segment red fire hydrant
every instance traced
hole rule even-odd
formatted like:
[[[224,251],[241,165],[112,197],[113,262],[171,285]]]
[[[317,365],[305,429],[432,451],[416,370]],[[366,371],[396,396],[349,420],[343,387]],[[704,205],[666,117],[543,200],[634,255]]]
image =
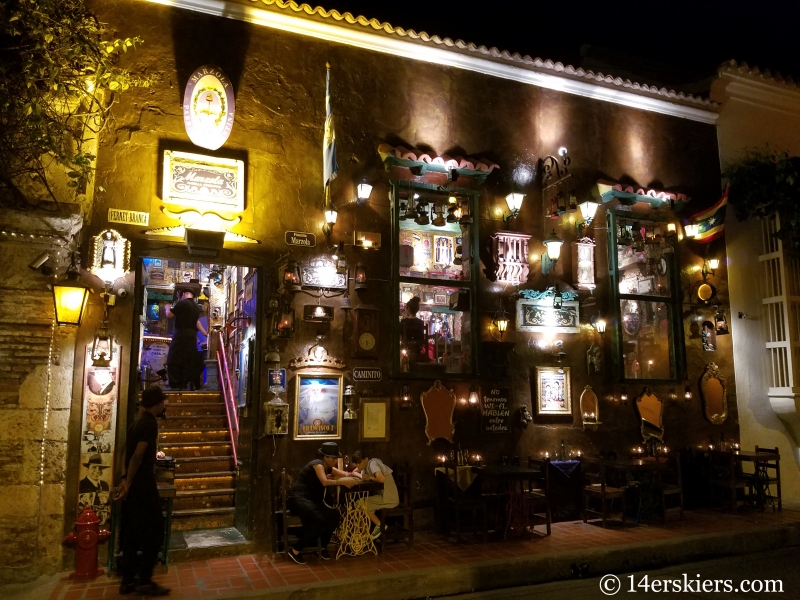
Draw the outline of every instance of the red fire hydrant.
[[[99,529],[100,520],[91,508],[86,508],[77,519],[75,530],[65,537],[63,543],[67,545],[74,545],[76,549],[75,558],[76,570],[68,576],[72,579],[92,579],[102,574],[103,570],[98,568],[98,545],[108,540],[110,531]]]

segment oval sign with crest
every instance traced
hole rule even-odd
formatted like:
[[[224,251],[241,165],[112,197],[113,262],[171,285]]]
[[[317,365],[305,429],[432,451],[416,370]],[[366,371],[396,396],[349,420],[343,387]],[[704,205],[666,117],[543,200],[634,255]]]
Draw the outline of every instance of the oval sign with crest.
[[[221,147],[229,137],[234,120],[235,100],[231,81],[220,68],[210,65],[206,65],[199,68],[190,76],[185,89],[183,104],[183,113],[185,126],[188,136],[195,145],[211,150],[215,150]]]

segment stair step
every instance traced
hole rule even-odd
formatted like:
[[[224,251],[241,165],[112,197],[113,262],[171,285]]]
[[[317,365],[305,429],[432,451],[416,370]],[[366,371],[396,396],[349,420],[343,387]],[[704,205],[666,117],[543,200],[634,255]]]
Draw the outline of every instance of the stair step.
[[[235,475],[233,474],[222,476],[209,477],[204,473],[200,473],[190,478],[186,477],[180,478],[175,481],[178,495],[182,492],[212,490],[232,489],[235,485]]]
[[[214,428],[219,429],[227,428],[227,420],[225,415],[219,415],[215,416],[207,415],[197,415],[193,416],[183,415],[176,415],[172,416],[167,416],[166,423],[169,429],[193,430]]]
[[[200,490],[178,490],[176,493],[176,498],[196,497],[203,496],[233,495],[235,492],[235,488],[224,488],[220,489]]]
[[[215,472],[235,468],[232,456],[209,456],[207,457],[184,457],[176,458],[176,475],[181,474],[190,474],[200,476],[207,472]]]
[[[204,403],[209,402],[213,403],[220,402],[222,397],[220,391],[199,391],[195,392],[179,391],[173,391],[165,390],[168,403]]]
[[[235,499],[234,493],[218,494],[202,494],[188,492],[193,495],[188,495],[179,496],[173,499],[173,507],[178,510],[225,507],[234,507]]]
[[[201,529],[214,529],[234,526],[235,516],[233,512],[218,513],[212,512],[207,514],[191,515],[173,515],[171,531],[189,531]],[[175,551],[170,551],[171,555]],[[219,555],[215,553],[214,556]]]
[[[213,472],[195,473],[175,473],[175,479],[188,479],[200,477],[208,478],[213,477],[231,477],[235,476],[235,471],[211,471]]]
[[[222,401],[214,403],[210,402],[204,403],[174,403],[176,404],[165,403],[167,419],[171,416],[192,416],[215,415],[226,415],[226,410],[225,405]]]
[[[230,446],[230,442],[226,441],[206,441],[204,440],[200,442],[196,441],[182,442],[170,442],[162,443],[161,446],[163,448],[180,448],[185,447],[204,446],[223,446],[227,445]]]
[[[225,442],[229,440],[229,434],[227,429],[213,428],[205,428],[201,429],[193,429],[187,430],[183,429],[171,430],[159,430],[159,441],[161,445],[170,445],[174,443],[193,442],[191,443],[208,442]]]
[[[167,444],[162,446],[162,450],[168,455],[177,460],[188,458],[202,458],[217,457],[232,449],[229,442],[210,442],[208,443],[188,443],[179,445]]]
[[[235,507],[219,507],[215,508],[187,509],[173,510],[172,513],[173,517],[185,517],[218,514],[231,514],[235,512]]]

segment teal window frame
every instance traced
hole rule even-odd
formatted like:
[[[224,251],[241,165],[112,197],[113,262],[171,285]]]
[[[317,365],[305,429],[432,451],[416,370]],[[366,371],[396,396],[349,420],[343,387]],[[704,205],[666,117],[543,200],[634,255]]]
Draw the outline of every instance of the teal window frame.
[[[682,314],[680,271],[677,251],[674,236],[666,238],[665,243],[672,247],[672,252],[666,254],[670,292],[669,296],[630,294],[623,294],[619,292],[620,277],[618,268],[617,237],[619,219],[643,221],[667,224],[663,218],[629,211],[609,210],[607,214],[608,244],[608,255],[610,278],[611,313],[613,317],[613,350],[614,376],[617,381],[628,383],[634,382],[652,385],[663,384],[675,384],[685,379],[685,347]],[[624,366],[621,304],[622,300],[629,300],[664,303],[667,307],[671,335],[669,353],[674,377],[666,379],[626,378]]]
[[[392,317],[393,321],[392,334],[392,377],[400,379],[426,379],[455,380],[477,375],[478,355],[479,351],[477,297],[479,250],[479,230],[478,219],[476,215],[480,193],[475,190],[440,186],[401,180],[390,180],[392,199],[391,203],[392,243]],[[470,281],[404,276],[399,275],[399,247],[400,233],[398,192],[407,189],[421,190],[443,194],[454,194],[468,199],[473,222],[470,226]],[[441,372],[429,373],[416,371],[402,372],[400,362],[400,308],[397,299],[401,283],[443,286],[469,290],[470,302],[470,372],[452,373]]]

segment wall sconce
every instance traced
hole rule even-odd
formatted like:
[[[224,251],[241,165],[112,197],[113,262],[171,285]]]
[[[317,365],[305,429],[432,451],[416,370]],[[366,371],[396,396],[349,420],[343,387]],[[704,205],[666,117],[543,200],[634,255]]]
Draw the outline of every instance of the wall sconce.
[[[676,223],[672,222],[668,222],[666,225],[666,235],[669,236],[673,236],[677,235],[677,227]]]
[[[288,338],[293,334],[294,328],[294,323],[295,311],[289,304],[285,304],[276,323],[276,330],[279,337]]]
[[[583,227],[588,227],[592,222],[600,205],[600,204],[592,199],[590,199],[578,205],[578,206],[583,222],[575,225],[580,236],[581,231]]]
[[[108,321],[104,319],[94,337],[91,354],[92,365],[96,367],[109,367],[112,357],[112,338],[108,331]]]
[[[373,187],[364,178],[363,182],[357,185],[357,195],[354,201],[360,206],[365,205],[369,200]]]
[[[478,388],[474,386],[470,386],[469,391],[468,399],[468,403],[472,406],[477,406],[480,401]]]
[[[607,323],[602,317],[598,311],[598,314],[590,318],[590,323],[602,337],[605,332],[607,327]]]
[[[553,270],[560,256],[561,248],[564,242],[557,235],[554,228],[551,233],[543,242],[546,248],[546,253],[542,257],[542,271],[543,275],[546,275]]]
[[[400,398],[401,402],[400,407],[402,409],[411,409],[412,400],[409,386],[406,384],[401,387],[401,394]]]
[[[689,402],[691,401],[693,396],[690,385],[686,385],[685,388],[684,394],[684,398],[685,402]]]
[[[704,282],[709,274],[714,275],[720,264],[720,259],[716,258],[705,259],[702,267],[701,272]]]
[[[356,291],[367,290],[368,288],[368,281],[367,276],[366,269],[363,263],[357,263],[355,267],[354,274],[354,279],[355,283],[354,288]]]
[[[346,410],[343,415],[343,419],[348,420],[356,420],[358,417],[357,412],[353,410],[353,404],[357,398],[357,394],[353,385],[347,385],[343,393],[343,398],[346,408]]]
[[[525,196],[524,194],[512,192],[508,194],[505,198],[510,214],[503,214],[502,220],[507,228],[511,219],[515,219],[518,215]]]
[[[273,364],[279,364],[281,360],[280,355],[276,346],[271,342],[268,347],[268,351],[265,356],[265,362]]]
[[[470,204],[469,200],[464,200],[466,201],[461,202],[458,209],[461,213],[461,217],[459,219],[459,224],[473,224],[473,219],[470,210]]]
[[[695,224],[688,224],[684,226],[684,234],[686,238],[693,238],[697,236],[699,232],[699,225]]]
[[[286,287],[290,292],[297,292],[301,291],[299,267],[297,261],[291,260],[286,263],[283,280]]]
[[[328,201],[325,206],[324,211],[325,224],[323,225],[322,230],[325,236],[328,237],[332,234],[333,228],[337,220],[338,212],[333,204]]]
[[[676,391],[674,387],[670,387],[668,390],[668,399],[672,401],[673,401],[677,400],[677,395]]]
[[[628,401],[628,394],[627,389],[624,385],[621,390],[620,396],[620,400],[623,405],[626,405]]]
[[[504,334],[507,330],[509,323],[508,313],[503,310],[498,310],[494,315],[492,320],[492,324],[497,330],[499,334],[499,338],[495,336],[493,332],[491,334],[494,339],[501,341]]]
[[[76,263],[76,257],[73,252],[71,259],[71,263],[65,275],[65,279],[59,283],[55,283],[52,287],[55,311],[55,318],[58,325],[72,325],[79,326],[81,322],[88,301],[89,289],[78,281],[80,276]]]

